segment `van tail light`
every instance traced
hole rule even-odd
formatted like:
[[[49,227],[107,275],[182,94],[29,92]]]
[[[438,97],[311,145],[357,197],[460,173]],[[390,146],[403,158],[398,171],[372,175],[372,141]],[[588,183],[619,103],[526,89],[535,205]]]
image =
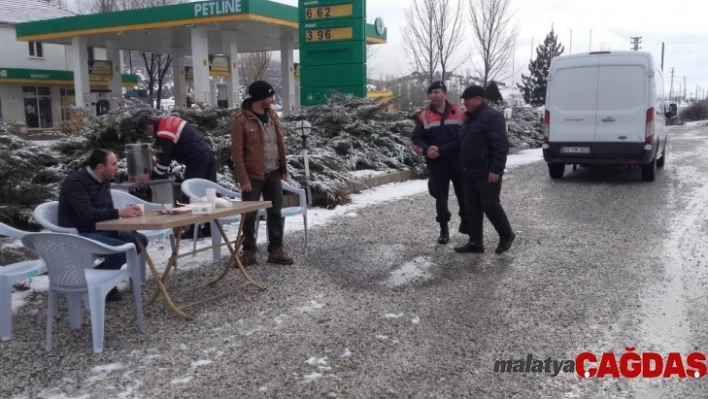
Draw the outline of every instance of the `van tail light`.
[[[545,114],[544,115],[542,131],[543,137],[543,142],[547,144],[549,143],[550,123],[550,112],[549,110],[545,110]]]
[[[649,144],[654,143],[655,131],[655,108],[652,107],[647,110],[646,115],[646,124],[645,139],[645,143]]]

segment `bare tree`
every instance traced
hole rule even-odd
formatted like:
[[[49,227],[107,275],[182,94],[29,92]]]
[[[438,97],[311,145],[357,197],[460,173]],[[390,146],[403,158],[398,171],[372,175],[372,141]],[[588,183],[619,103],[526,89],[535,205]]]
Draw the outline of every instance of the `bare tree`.
[[[69,8],[67,0],[48,0],[48,3],[64,10],[69,10]]]
[[[162,6],[175,4],[187,2],[183,0],[120,0],[123,9],[137,9],[141,8]]]
[[[367,76],[369,78],[371,78],[376,67],[373,61],[377,56],[380,49],[379,45],[374,45],[366,44],[366,54]]]
[[[438,10],[435,21],[435,49],[438,53],[442,80],[447,80],[449,75],[462,65],[469,57],[459,61],[457,64],[451,65],[454,56],[459,53],[461,49],[460,45],[464,35],[464,30],[461,6],[460,0],[455,0],[455,5],[451,4],[451,0],[438,0]]]
[[[171,77],[173,56],[168,54],[140,51],[140,56],[143,60],[148,82],[147,85],[148,92],[150,97],[155,98],[155,106],[158,110],[161,106],[161,102],[163,90],[166,79]],[[124,9],[133,9],[153,7],[183,3],[187,0],[122,0]]]
[[[460,54],[460,45],[464,35],[464,28],[460,0],[414,0],[413,4],[405,11],[406,25],[402,30],[402,34],[407,45],[405,47],[408,58],[412,63],[416,72],[422,73],[428,83],[436,78],[439,73],[439,78],[445,80],[469,57],[453,65],[453,59]]]
[[[144,67],[147,75],[147,84],[148,94],[151,98],[155,98],[155,108],[159,110],[161,102],[163,89],[165,78],[170,74],[172,62],[172,55],[169,54],[151,53],[140,51],[140,55],[144,63]]]
[[[404,46],[407,56],[415,71],[421,73],[427,78],[429,82],[433,80],[434,74],[440,63],[440,55],[436,48],[436,26],[437,15],[439,11],[439,0],[413,0],[413,3],[404,12],[406,23],[401,32],[405,43],[408,45]]]
[[[93,14],[109,12],[121,10],[121,4],[119,0],[80,0],[77,5],[77,9],[79,13],[84,14]]]
[[[268,73],[273,57],[273,53],[270,51],[261,51],[257,52],[253,52],[240,55],[240,74],[247,85],[254,81],[267,79]]]
[[[482,69],[477,68],[477,73],[482,77],[482,82],[485,87],[492,80],[496,80],[507,68],[514,51],[514,41],[518,33],[518,26],[512,22],[511,0],[470,0],[469,9],[471,20],[471,25],[476,46],[480,53],[482,64]]]

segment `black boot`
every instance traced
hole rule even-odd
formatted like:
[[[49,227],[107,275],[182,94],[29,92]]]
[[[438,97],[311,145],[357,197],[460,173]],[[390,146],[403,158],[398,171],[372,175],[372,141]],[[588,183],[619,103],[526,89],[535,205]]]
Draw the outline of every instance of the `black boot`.
[[[512,244],[516,237],[516,235],[512,232],[510,236],[505,239],[501,239],[495,251],[498,255],[505,252],[509,250]]]
[[[201,226],[201,233],[202,237],[211,237],[211,227],[210,223],[205,223],[205,224]]]
[[[195,228],[197,231],[197,237],[195,238],[199,239],[201,235],[201,229],[199,229],[199,224],[195,224],[190,226],[187,230],[183,231],[181,237],[182,240],[193,240],[194,238],[194,234]]]
[[[449,241],[449,230],[447,221],[446,222],[440,223],[440,234],[437,241],[440,244],[447,244]]]
[[[455,247],[454,250],[459,253],[484,253],[485,249],[483,245],[481,244],[477,244],[470,242],[469,242],[464,245],[459,247]]]
[[[122,294],[114,287],[107,295],[105,301],[108,302],[118,302],[122,300]]]

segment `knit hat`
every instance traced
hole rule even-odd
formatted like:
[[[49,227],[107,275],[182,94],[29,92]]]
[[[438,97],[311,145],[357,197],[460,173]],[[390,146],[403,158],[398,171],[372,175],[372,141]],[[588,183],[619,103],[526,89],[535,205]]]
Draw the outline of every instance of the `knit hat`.
[[[262,100],[275,95],[275,92],[273,88],[269,83],[265,81],[260,80],[252,83],[248,86],[248,93],[253,101],[257,101]]]
[[[441,81],[433,81],[429,86],[427,90],[428,95],[431,91],[432,91],[436,89],[441,89],[444,91],[442,92],[447,92],[447,89],[445,84]]]
[[[485,89],[481,86],[477,85],[473,85],[468,87],[462,92],[461,98],[466,99],[474,97],[478,97],[485,98],[486,94]]]
[[[137,120],[135,124],[135,129],[138,134],[142,134],[147,127],[147,126],[151,124],[155,124],[158,120],[157,118],[150,115],[142,114]]]

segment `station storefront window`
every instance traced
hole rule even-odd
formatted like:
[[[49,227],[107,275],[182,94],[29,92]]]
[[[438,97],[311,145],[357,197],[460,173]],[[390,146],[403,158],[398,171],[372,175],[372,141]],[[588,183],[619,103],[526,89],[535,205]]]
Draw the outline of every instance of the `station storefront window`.
[[[53,128],[51,93],[49,86],[23,86],[23,91],[26,128],[33,129]]]
[[[72,112],[72,107],[75,106],[75,90],[73,89],[62,88],[60,90],[62,117],[62,121],[66,122],[71,120]]]

